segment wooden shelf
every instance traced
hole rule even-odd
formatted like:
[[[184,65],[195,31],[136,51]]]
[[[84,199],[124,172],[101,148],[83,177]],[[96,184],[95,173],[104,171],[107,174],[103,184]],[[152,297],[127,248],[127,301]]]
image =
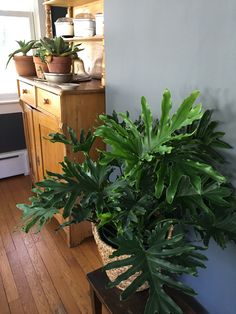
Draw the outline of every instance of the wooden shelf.
[[[42,3],[45,5],[55,6],[64,7],[70,7],[81,6],[96,2],[98,1],[96,0],[49,0]]]
[[[69,42],[73,41],[73,42],[77,41],[75,42],[99,42],[103,41],[104,37],[102,36],[93,36],[91,37],[74,37],[68,38],[64,38],[63,37],[64,41]]]

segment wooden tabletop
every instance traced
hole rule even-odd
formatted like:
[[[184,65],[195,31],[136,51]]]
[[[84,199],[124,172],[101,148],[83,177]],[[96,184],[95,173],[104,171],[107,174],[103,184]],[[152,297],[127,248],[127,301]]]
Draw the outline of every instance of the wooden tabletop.
[[[86,275],[92,289],[102,304],[106,306],[107,310],[111,313],[116,314],[143,314],[148,296],[148,290],[138,292],[126,301],[120,301],[121,290],[117,288],[107,289],[106,286],[109,280],[105,272],[101,268]],[[172,289],[167,288],[167,291],[170,297],[172,297],[182,310],[186,314],[207,314],[208,312],[193,298],[185,295]]]

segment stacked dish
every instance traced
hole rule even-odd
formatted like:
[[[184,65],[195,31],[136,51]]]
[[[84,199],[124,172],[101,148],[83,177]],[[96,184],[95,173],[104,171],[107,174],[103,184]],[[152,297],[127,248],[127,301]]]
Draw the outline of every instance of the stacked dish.
[[[44,75],[47,81],[51,83],[58,84],[63,83],[67,83],[71,81],[73,76],[73,74],[71,73],[62,74],[60,73],[44,73]]]

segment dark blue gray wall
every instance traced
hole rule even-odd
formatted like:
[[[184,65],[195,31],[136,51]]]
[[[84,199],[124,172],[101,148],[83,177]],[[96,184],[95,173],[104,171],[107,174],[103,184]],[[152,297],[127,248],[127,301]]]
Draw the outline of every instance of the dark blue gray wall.
[[[236,0],[149,0],[145,1],[137,0],[105,0],[105,31],[107,112],[129,110],[133,116],[137,116],[139,112],[141,95],[146,96],[154,112],[158,115],[163,88],[169,88],[172,92],[173,102],[177,104],[194,89],[201,89],[201,100],[206,108],[216,108],[216,117],[222,121],[222,129],[226,131],[228,141],[236,147],[236,34]],[[192,285],[199,291],[199,299],[212,314],[236,314],[236,247],[232,246],[224,251],[212,244],[208,252],[209,258],[208,269],[200,272],[200,276],[196,279],[191,279]],[[228,155],[231,162],[230,171],[236,178],[236,167],[233,163],[235,159],[236,150],[232,150]]]

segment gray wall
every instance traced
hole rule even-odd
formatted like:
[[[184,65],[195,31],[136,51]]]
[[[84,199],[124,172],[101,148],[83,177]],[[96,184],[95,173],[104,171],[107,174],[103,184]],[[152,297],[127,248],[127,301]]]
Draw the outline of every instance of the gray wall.
[[[107,112],[129,110],[134,117],[138,115],[140,106],[140,99],[142,95],[146,96],[154,112],[158,115],[163,88],[168,88],[172,91],[173,102],[177,104],[194,89],[199,89],[201,93],[201,100],[206,108],[216,108],[216,118],[222,121],[222,129],[226,131],[228,141],[236,147],[236,34],[236,0],[145,0],[105,0],[105,31]],[[209,258],[208,269],[200,272],[198,279],[190,280],[199,293],[199,299],[212,314],[236,314],[236,247],[232,245],[228,249],[223,251],[216,247],[213,242],[208,252]],[[235,150],[228,152],[230,162],[230,172],[236,177],[234,164]]]

